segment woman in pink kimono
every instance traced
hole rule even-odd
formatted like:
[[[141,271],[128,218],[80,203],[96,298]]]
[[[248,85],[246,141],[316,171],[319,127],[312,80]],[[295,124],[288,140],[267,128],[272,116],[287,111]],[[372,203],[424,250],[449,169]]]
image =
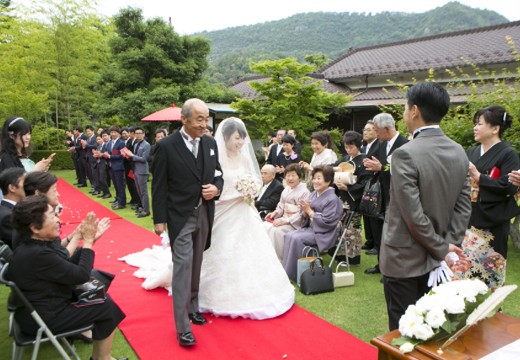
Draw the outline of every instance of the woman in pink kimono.
[[[303,225],[300,229],[292,231],[286,234],[284,238],[284,248],[282,264],[286,272],[291,280],[296,280],[297,259],[302,256],[302,251],[305,246],[317,246],[319,252],[326,251],[335,244],[337,237],[337,226],[343,211],[343,206],[341,201],[335,194],[335,190],[330,186],[334,178],[334,172],[332,166],[326,166],[322,167],[315,167],[312,172],[312,182],[314,189],[307,200],[300,201],[300,208],[304,215]]]
[[[307,199],[310,193],[305,184],[300,182],[301,178],[301,170],[299,164],[289,164],[285,169],[285,181],[287,185],[282,194],[276,210],[266,215],[264,225],[268,233],[280,261],[282,262],[284,246],[284,236],[287,232],[300,229],[302,221],[302,213],[299,205],[301,200]]]

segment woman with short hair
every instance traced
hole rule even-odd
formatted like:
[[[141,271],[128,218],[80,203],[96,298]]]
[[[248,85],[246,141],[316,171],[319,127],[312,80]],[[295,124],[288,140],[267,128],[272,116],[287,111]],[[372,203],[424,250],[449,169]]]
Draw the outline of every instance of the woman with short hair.
[[[17,203],[13,210],[13,226],[18,232],[21,244],[17,247],[9,267],[7,277],[15,283],[33,306],[52,332],[59,333],[94,324],[93,331],[93,348],[92,359],[112,359],[110,353],[115,329],[126,316],[108,295],[103,303],[79,307],[75,305],[76,299],[74,293],[75,287],[89,281],[95,254],[92,248],[94,244],[96,232],[96,221],[94,213],[90,213],[81,227],[83,246],[74,257],[64,258],[52,244],[59,234],[59,221],[52,207],[45,196],[29,196]],[[23,332],[34,335],[39,328],[27,308],[22,307],[16,310],[15,317]]]
[[[300,257],[305,246],[316,246],[320,252],[326,251],[334,245],[337,239],[337,226],[343,212],[343,205],[339,198],[335,195],[335,189],[331,187],[334,177],[334,171],[332,167],[328,166],[321,167],[320,166],[313,168],[312,175],[312,182],[314,190],[310,195],[308,199],[300,201],[300,205],[304,218],[304,222],[302,228],[287,233],[284,238],[283,266],[288,275],[291,280],[296,280],[296,275],[297,259]]]
[[[272,242],[278,257],[281,262],[283,258],[284,240],[284,235],[290,231],[296,230],[301,227],[303,215],[299,205],[301,200],[307,199],[310,193],[305,184],[300,182],[302,174],[301,169],[298,164],[289,164],[285,169],[285,181],[287,185],[281,195],[279,203],[274,211],[266,215],[264,225]]]

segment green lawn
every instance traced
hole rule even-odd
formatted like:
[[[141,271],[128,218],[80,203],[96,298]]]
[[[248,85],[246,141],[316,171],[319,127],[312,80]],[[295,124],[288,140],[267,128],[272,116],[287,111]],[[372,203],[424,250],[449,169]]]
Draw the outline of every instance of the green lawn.
[[[361,265],[353,266],[352,270],[355,274],[355,285],[351,287],[337,288],[334,292],[312,296],[306,296],[296,291],[296,303],[300,306],[368,343],[372,337],[387,333],[387,320],[385,303],[380,276],[363,274],[363,270],[374,265],[377,260],[375,256],[367,256],[363,255]],[[507,284],[520,284],[520,249],[513,248],[510,243],[507,273]],[[0,353],[4,354],[1,358],[6,359],[11,350],[11,340],[7,334],[7,311],[0,311]],[[112,353],[117,357],[127,356],[131,359],[138,359],[120,332],[117,332]],[[508,297],[503,307],[504,313],[520,318],[520,291],[516,291]],[[150,217],[138,219],[129,208],[117,211],[121,216],[134,223],[147,229],[151,230],[153,225]],[[57,359],[57,354],[51,346],[44,346],[40,351],[40,359]],[[74,176],[73,171],[55,171],[54,173],[69,182],[73,182]],[[90,355],[90,345],[78,345],[78,351],[82,359],[87,359]],[[8,292],[5,287],[0,287],[0,305],[4,310]],[[96,201],[108,206],[108,200],[102,200],[92,197]],[[24,359],[29,359],[29,349],[27,349]],[[80,188],[84,193],[88,193],[89,188]],[[172,346],[176,346],[174,341],[172,338]]]

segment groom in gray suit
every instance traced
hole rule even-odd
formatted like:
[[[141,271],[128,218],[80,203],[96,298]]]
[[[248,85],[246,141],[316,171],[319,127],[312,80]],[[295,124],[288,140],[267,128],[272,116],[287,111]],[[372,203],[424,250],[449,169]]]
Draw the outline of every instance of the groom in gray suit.
[[[181,346],[191,346],[196,343],[191,328],[190,321],[196,325],[205,325],[206,319],[199,313],[198,294],[203,251],[210,246],[212,227],[215,209],[214,201],[220,194],[223,184],[222,172],[218,158],[218,151],[216,142],[212,137],[204,136],[208,122],[209,111],[205,103],[198,99],[188,99],[181,110],[182,129],[157,143],[154,158],[154,168],[152,186],[152,199],[154,230],[159,236],[165,230],[167,224],[172,251],[173,267],[172,289],[175,324],[177,332],[177,340]]]
[[[454,251],[463,257],[463,251],[457,246],[462,242],[471,212],[470,189],[468,174],[468,160],[462,147],[447,137],[439,127],[439,123],[448,111],[450,100],[447,91],[437,83],[430,82],[418,84],[408,89],[404,113],[404,120],[414,139],[393,152],[391,167],[390,203],[386,214],[383,232],[380,259],[380,269],[383,275],[385,297],[389,319],[389,329],[393,330],[398,328],[400,318],[404,313],[409,304],[413,304],[428,291],[428,281],[429,273],[439,267],[449,251]]]

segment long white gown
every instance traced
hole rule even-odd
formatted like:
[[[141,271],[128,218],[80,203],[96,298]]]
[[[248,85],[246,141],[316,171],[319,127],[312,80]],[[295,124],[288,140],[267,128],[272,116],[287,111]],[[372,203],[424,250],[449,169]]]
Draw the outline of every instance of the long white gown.
[[[204,252],[201,273],[199,292],[199,307],[201,312],[209,312],[220,316],[241,317],[261,320],[278,316],[289,310],[294,303],[294,289],[278,258],[256,209],[246,201],[236,188],[238,179],[247,174],[260,181],[259,171],[249,137],[240,152],[240,156],[234,160],[226,155],[226,147],[221,136],[219,141],[219,130],[229,119],[235,121],[240,119],[231,118],[226,120],[220,125],[216,135],[225,184],[219,199],[216,203],[214,223],[212,230],[211,246]],[[140,252],[128,255],[120,259],[140,268],[134,275],[145,279],[142,287],[149,289],[161,286],[171,291],[172,265],[170,249],[155,246],[151,249],[146,249]]]

